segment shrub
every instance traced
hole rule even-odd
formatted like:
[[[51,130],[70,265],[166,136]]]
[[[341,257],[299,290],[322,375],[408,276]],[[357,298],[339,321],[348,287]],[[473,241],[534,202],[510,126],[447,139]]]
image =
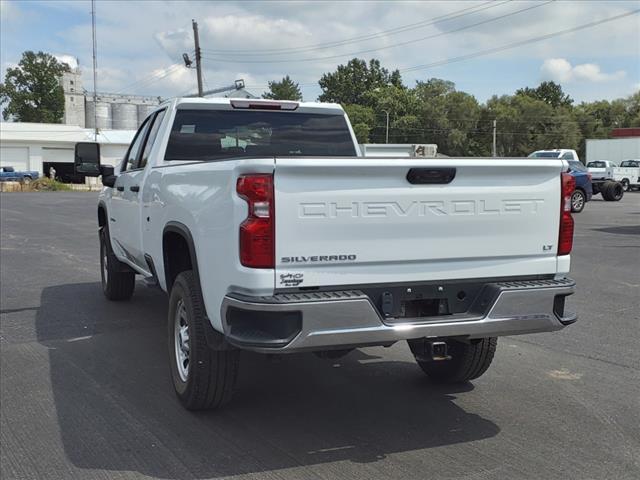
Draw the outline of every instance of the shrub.
[[[43,177],[31,182],[29,186],[31,190],[36,191],[67,191],[72,190],[70,186],[64,183],[57,180],[46,177]]]

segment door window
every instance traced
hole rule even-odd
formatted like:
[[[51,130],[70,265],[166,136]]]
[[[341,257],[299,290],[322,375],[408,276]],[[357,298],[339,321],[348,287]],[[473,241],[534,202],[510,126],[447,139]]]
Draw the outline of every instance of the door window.
[[[147,133],[150,122],[151,117],[147,118],[138,131],[131,146],[130,146],[124,161],[123,167],[122,171],[127,171],[138,168],[138,163],[140,150]]]
[[[155,116],[152,122],[143,151],[139,164],[138,168],[144,168],[146,165],[152,148],[163,120],[166,110],[160,110]]]

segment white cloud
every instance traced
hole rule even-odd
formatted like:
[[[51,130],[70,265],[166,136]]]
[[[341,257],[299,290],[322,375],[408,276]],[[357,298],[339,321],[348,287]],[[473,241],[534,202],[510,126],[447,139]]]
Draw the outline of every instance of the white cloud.
[[[133,1],[99,1],[97,7],[98,39],[99,90],[170,96],[195,88],[194,71],[181,67],[164,76],[163,72],[171,65],[182,65],[182,52],[193,52],[192,17],[199,22],[206,88],[228,85],[238,78],[244,78],[249,90],[259,95],[269,82],[288,74],[301,85],[306,100],[314,100],[319,93],[317,82],[321,75],[348,61],[358,50],[373,50],[356,56],[362,58],[378,58],[387,69],[402,68],[431,63],[518,42],[624,13],[637,7],[637,1],[601,2],[555,2],[544,4],[532,0],[484,5],[484,0],[411,2],[391,1],[367,2],[297,2],[281,1],[259,2],[205,2],[181,0]],[[639,57],[638,16],[631,16],[612,23],[480,57],[476,60],[402,74],[407,85],[435,76],[454,80],[459,87],[482,98],[494,93],[505,93],[536,82],[539,65],[546,59],[551,63],[543,73],[550,78],[565,78],[575,89],[586,88],[574,99],[590,94],[608,98],[619,94],[619,82],[603,82],[623,76],[624,72],[603,72],[599,67],[606,60],[610,70],[626,69],[626,88],[640,78],[628,59]],[[2,61],[17,61],[25,48],[44,49],[78,56],[87,86],[91,85],[91,26],[86,3],[74,0],[9,3],[11,17],[19,5],[22,25],[5,21],[5,0],[1,0],[3,11]],[[283,49],[335,42],[354,37],[365,38],[361,41],[301,52],[288,52],[277,56],[255,53],[265,49]],[[478,11],[454,19],[429,25],[427,20],[474,7]],[[371,35],[422,21],[424,25],[392,35]],[[566,59],[581,59],[588,54],[592,64],[572,65]],[[242,56],[233,54],[231,50],[245,50],[253,54]],[[416,43],[412,40],[452,32]],[[511,13],[533,6],[537,8],[505,17]],[[383,48],[407,41],[402,47]],[[318,60],[326,56],[337,56],[330,59]],[[263,60],[276,60],[270,63],[259,63]]]
[[[625,70],[620,70],[610,73],[606,73],[602,71],[599,65],[592,63],[586,63],[573,66],[569,61],[563,58],[551,58],[544,61],[541,67],[541,73],[544,80],[551,80],[559,82],[591,82],[598,83],[618,80],[624,78],[626,74]]]
[[[2,17],[3,22],[9,21],[13,21],[20,13],[19,9],[15,3],[4,0],[0,0],[0,17]]]
[[[74,69],[78,67],[78,62],[77,58],[71,55],[65,54],[54,54],[54,56],[58,61],[62,63],[66,63],[72,69]]]

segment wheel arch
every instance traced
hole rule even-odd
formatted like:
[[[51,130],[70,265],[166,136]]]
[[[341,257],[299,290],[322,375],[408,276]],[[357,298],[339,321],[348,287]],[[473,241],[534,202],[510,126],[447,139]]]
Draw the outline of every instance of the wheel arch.
[[[107,212],[107,208],[104,202],[99,202],[98,207],[97,213],[98,217],[98,224],[99,228],[101,228],[107,225],[107,219],[108,221]]]
[[[200,281],[195,243],[189,228],[185,225],[179,222],[172,221],[167,223],[163,229],[162,240],[162,254],[164,275],[167,292],[170,292],[175,279],[180,272],[190,269],[193,271],[197,285],[200,289]],[[186,251],[177,247],[186,246]]]

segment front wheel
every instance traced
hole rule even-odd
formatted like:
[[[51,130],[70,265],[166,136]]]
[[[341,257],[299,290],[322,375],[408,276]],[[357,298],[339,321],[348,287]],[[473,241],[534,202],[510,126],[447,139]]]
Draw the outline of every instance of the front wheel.
[[[629,192],[631,189],[629,180],[625,178],[621,181],[622,187],[624,192]]]
[[[491,364],[494,356],[497,344],[497,337],[490,337],[477,340],[472,340],[468,343],[452,340],[447,340],[447,351],[451,358],[447,360],[429,361],[416,357],[416,361],[425,374],[435,383],[463,383],[477,378],[484,374]],[[410,347],[414,352],[414,347],[409,342]]]
[[[214,350],[207,345],[205,330],[209,321],[205,314],[204,304],[200,290],[192,271],[184,271],[176,277],[171,291],[169,303],[168,329],[170,365],[175,392],[186,409],[199,410],[217,408],[230,401],[235,385],[239,363],[239,350]]]
[[[100,241],[101,282],[104,295],[110,300],[118,301],[123,300],[129,300],[133,294],[135,287],[135,273],[117,259],[111,248],[108,231],[106,227],[102,227],[99,235]]]
[[[586,197],[584,193],[580,190],[575,190],[571,197],[571,211],[574,213],[580,213],[584,208],[586,201]]]

